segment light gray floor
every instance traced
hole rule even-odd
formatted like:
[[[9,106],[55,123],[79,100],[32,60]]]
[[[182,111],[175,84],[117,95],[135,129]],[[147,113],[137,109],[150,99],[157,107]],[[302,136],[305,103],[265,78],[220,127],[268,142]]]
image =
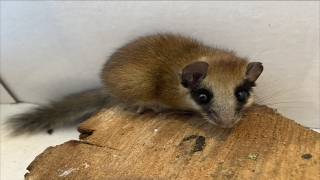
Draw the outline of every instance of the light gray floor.
[[[55,130],[51,136],[45,132],[32,135],[26,135],[18,137],[13,138],[7,137],[8,131],[4,128],[3,123],[7,118],[5,118],[9,116],[17,113],[22,112],[35,105],[29,104],[1,104],[0,108],[1,126],[1,167],[0,180],[20,180],[24,179],[24,175],[28,172],[26,169],[29,164],[33,161],[35,157],[44,151],[47,147],[51,146],[55,146],[63,143],[72,139],[77,140],[79,135],[76,129],[77,125],[75,124]]]
[[[0,104],[1,130],[1,171],[0,180],[20,180],[24,179],[24,175],[28,172],[26,169],[36,156],[43,152],[47,147],[51,146],[55,146],[63,143],[73,139],[77,141],[79,134],[76,130],[77,124],[75,124],[55,130],[51,136],[45,132],[32,135],[26,135],[18,137],[12,138],[6,136],[8,132],[2,124],[6,121],[8,116],[25,111],[30,108],[35,106],[32,104]]]

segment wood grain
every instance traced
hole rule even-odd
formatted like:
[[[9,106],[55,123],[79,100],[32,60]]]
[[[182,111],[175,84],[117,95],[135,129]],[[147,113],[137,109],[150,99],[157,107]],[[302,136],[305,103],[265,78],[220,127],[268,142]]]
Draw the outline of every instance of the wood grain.
[[[79,141],[70,141],[55,147],[49,147],[28,166],[29,173],[25,176],[27,180],[42,179],[242,179],[295,179],[304,180],[313,179],[318,180],[320,176],[320,134],[304,127],[282,116],[272,109],[265,106],[254,105],[246,114],[238,125],[231,129],[221,129],[203,120],[198,115],[187,115],[179,113],[167,112],[159,114],[148,112],[142,115],[137,114],[132,110],[124,110],[119,105],[101,111],[88,120],[79,125],[78,129],[81,133]],[[196,138],[201,136],[205,138],[205,144],[200,152],[194,150],[201,140]]]

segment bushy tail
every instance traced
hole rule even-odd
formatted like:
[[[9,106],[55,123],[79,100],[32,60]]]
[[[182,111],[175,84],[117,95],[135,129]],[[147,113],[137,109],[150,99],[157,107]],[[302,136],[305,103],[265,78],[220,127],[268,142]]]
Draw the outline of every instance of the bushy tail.
[[[9,128],[12,136],[19,135],[25,133],[33,133],[38,131],[45,130],[51,131],[53,129],[66,124],[73,122],[82,117],[88,114],[93,113],[109,105],[111,100],[111,99],[105,90],[101,88],[102,89],[96,89],[76,94],[71,95],[66,97],[62,100],[57,102],[53,102],[46,106],[37,107],[33,109],[28,112],[12,116],[7,121],[5,125]]]

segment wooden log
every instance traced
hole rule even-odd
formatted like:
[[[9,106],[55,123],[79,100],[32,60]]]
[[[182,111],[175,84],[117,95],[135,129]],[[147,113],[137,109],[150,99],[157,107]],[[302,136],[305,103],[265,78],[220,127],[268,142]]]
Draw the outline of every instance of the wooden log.
[[[70,141],[58,146],[48,148],[33,161],[28,167],[29,172],[24,177],[29,180],[42,179],[242,179],[297,179],[302,180],[313,179],[318,180],[320,176],[320,134],[304,127],[289,119],[282,116],[272,109],[265,106],[254,105],[245,115],[240,123],[232,129],[225,129],[219,128],[203,120],[198,115],[187,115],[179,113],[167,112],[159,114],[148,112],[142,115],[136,113],[132,110],[125,110],[121,107],[117,106],[101,111],[88,120],[79,125],[78,129],[81,134],[79,141]]]

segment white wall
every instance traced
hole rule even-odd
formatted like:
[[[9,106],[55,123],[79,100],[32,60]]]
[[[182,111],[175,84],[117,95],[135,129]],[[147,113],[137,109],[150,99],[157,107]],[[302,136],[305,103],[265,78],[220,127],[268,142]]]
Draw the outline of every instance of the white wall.
[[[257,94],[259,99],[281,92],[278,96],[266,98],[270,101],[265,103],[277,108],[284,115],[304,125],[315,128],[319,128],[319,1],[307,2],[303,1],[291,2],[252,2],[248,1],[240,2],[161,2],[157,1],[153,2],[145,1],[140,2],[92,1],[67,2],[59,1],[28,1],[1,1],[1,79],[19,101],[39,103],[46,103],[50,100],[58,100],[64,95],[90,88],[99,86],[98,75],[102,65],[107,58],[117,47],[138,36],[159,31],[165,31],[178,32],[190,35],[211,45],[216,45],[233,49],[240,55],[248,56],[252,61],[262,61],[266,69],[258,82]]]
[[[4,104],[6,103],[7,104],[16,103],[12,96],[10,94],[0,82],[0,102]]]

